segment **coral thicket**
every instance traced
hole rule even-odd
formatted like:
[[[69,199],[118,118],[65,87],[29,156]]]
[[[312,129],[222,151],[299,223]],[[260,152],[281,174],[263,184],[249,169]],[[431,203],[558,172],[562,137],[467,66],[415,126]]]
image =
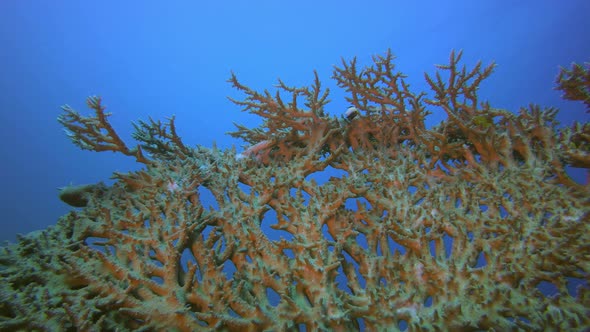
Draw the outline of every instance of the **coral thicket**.
[[[114,185],[93,184],[63,189],[61,199],[78,208],[61,218],[55,226],[19,237],[19,242],[0,248],[0,330],[53,331],[183,331],[206,330],[265,331],[301,330],[440,331],[584,330],[590,327],[590,187],[569,177],[568,167],[590,169],[590,123],[560,126],[556,120],[557,109],[531,105],[514,112],[495,108],[478,97],[479,85],[493,73],[494,65],[478,64],[471,70],[461,65],[461,52],[454,52],[435,74],[424,76],[433,93],[414,93],[394,64],[393,55],[375,56],[371,66],[359,69],[355,58],[335,68],[333,78],[349,95],[350,108],[341,117],[327,114],[328,91],[323,89],[317,73],[310,87],[292,87],[279,80],[276,93],[252,90],[232,75],[229,82],[246,96],[233,102],[263,120],[255,129],[240,125],[232,135],[248,143],[244,152],[186,145],[176,133],[175,118],[135,122],[134,145],[124,142],[109,122],[109,115],[100,97],[89,97],[88,105],[95,115],[85,116],[66,105],[58,119],[75,145],[91,151],[114,151],[134,158],[144,166],[140,171],[113,174]],[[565,98],[587,102],[588,67],[576,66],[559,74],[558,85]],[[446,119],[430,129],[424,123],[431,112],[444,112]]]

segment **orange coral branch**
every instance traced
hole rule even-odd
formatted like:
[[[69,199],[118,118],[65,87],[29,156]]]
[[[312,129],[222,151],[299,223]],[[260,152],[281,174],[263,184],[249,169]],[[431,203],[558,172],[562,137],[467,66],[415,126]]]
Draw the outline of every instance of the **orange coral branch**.
[[[564,94],[561,96],[565,99],[570,100],[581,101],[585,104],[587,109],[586,112],[590,112],[590,63],[586,63],[583,65],[574,63],[569,71],[562,67],[556,79],[557,86],[556,89],[561,90]]]

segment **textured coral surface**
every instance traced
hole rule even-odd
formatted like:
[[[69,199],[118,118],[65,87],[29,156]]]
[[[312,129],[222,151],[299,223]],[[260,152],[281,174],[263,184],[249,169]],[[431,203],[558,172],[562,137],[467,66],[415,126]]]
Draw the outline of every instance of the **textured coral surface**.
[[[186,146],[176,133],[174,118],[164,123],[152,120],[135,124],[137,146],[129,147],[110,125],[100,98],[87,99],[94,116],[84,117],[66,105],[59,119],[75,144],[84,149],[121,152],[146,165],[140,172],[114,173],[115,183],[66,188],[60,198],[78,208],[60,219],[56,226],[20,237],[19,242],[0,248],[0,330],[53,331],[173,331],[216,330],[259,331],[304,330],[309,331],[348,330],[389,331],[401,328],[426,331],[584,330],[590,326],[590,238],[589,225],[590,195],[588,185],[575,183],[564,171],[567,166],[590,168],[590,126],[587,122],[559,128],[555,120],[556,110],[533,105],[512,113],[478,100],[477,88],[493,72],[493,66],[460,67],[461,53],[452,53],[448,65],[439,65],[437,74],[425,76],[433,95],[412,92],[395,68],[389,52],[366,68],[357,68],[355,60],[342,62],[332,76],[349,94],[350,108],[342,118],[324,113],[328,92],[322,90],[317,75],[311,87],[295,88],[279,82],[277,94],[253,91],[231,76],[230,83],[245,94],[244,100],[233,101],[264,120],[258,129],[239,125],[232,135],[245,140],[250,148],[238,155],[234,150]],[[589,89],[582,79],[588,68],[563,69],[557,85],[569,99],[582,100]],[[423,121],[430,112],[445,112],[448,119],[428,130]],[[543,286],[554,294],[542,294]]]

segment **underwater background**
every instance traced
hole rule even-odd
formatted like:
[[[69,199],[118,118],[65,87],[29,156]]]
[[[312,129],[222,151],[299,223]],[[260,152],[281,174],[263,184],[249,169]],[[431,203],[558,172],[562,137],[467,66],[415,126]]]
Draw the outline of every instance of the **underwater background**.
[[[585,0],[551,1],[432,1],[216,1],[134,1],[2,0],[0,5],[0,191],[1,241],[14,241],[17,233],[26,233],[52,225],[72,208],[58,200],[58,187],[104,181],[109,184],[113,170],[124,172],[141,168],[134,160],[117,154],[82,151],[70,142],[57,121],[61,105],[68,104],[84,114],[90,114],[84,103],[87,96],[100,95],[112,116],[110,121],[127,142],[131,142],[132,121],[149,118],[162,119],[175,114],[179,134],[187,144],[241,149],[244,143],[224,134],[235,129],[233,121],[253,127],[260,121],[230,102],[226,96],[240,96],[226,81],[233,70],[242,82],[257,90],[268,89],[272,92],[279,76],[289,87],[312,84],[314,68],[331,94],[327,112],[340,116],[348,107],[343,93],[330,78],[334,66],[357,55],[360,66],[370,63],[372,55],[384,53],[389,47],[397,57],[397,68],[407,75],[414,91],[428,91],[423,72],[434,73],[434,64],[446,63],[452,49],[464,49],[463,62],[469,67],[481,59],[485,65],[494,60],[498,65],[494,74],[483,85],[480,96],[494,107],[515,111],[530,103],[561,108],[558,118],[564,126],[587,118],[581,103],[562,101],[554,83],[559,66],[569,67],[572,62],[590,61],[590,2]],[[439,123],[441,114],[428,116],[429,125]],[[572,169],[575,179],[582,182],[586,174]]]

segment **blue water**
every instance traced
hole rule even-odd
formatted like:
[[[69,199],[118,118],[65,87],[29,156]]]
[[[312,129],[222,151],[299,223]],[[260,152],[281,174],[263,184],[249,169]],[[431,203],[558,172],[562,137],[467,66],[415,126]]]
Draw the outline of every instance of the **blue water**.
[[[0,4],[0,221],[2,229],[0,240],[14,240],[17,233],[25,233],[49,226],[71,209],[57,198],[57,186],[108,181],[113,171],[128,171],[140,167],[133,160],[116,154],[81,151],[68,140],[56,120],[62,105],[67,103],[87,115],[84,100],[89,95],[99,94],[113,115],[112,123],[127,142],[131,142],[132,121],[152,117],[158,120],[176,114],[178,131],[187,144],[210,146],[214,142],[223,149],[244,144],[224,134],[234,129],[232,121],[254,126],[258,120],[231,103],[225,96],[241,96],[225,81],[233,70],[243,83],[257,89],[272,89],[278,77],[291,86],[311,84],[315,68],[332,94],[328,112],[339,115],[348,107],[343,94],[330,79],[332,66],[357,55],[360,64],[369,64],[372,54],[382,54],[389,48],[398,56],[398,69],[407,74],[414,90],[427,90],[422,72],[433,73],[435,63],[447,63],[451,49],[464,49],[464,63],[471,66],[480,58],[485,64],[494,61],[498,64],[495,74],[484,84],[480,95],[495,107],[515,110],[532,102],[562,108],[559,119],[563,124],[588,119],[580,104],[562,101],[553,84],[559,66],[590,60],[590,0],[550,1],[453,1],[451,5],[441,5],[441,1],[308,1],[209,1],[204,6],[194,1],[138,1],[2,0]],[[430,125],[440,121],[440,115],[429,116]]]

